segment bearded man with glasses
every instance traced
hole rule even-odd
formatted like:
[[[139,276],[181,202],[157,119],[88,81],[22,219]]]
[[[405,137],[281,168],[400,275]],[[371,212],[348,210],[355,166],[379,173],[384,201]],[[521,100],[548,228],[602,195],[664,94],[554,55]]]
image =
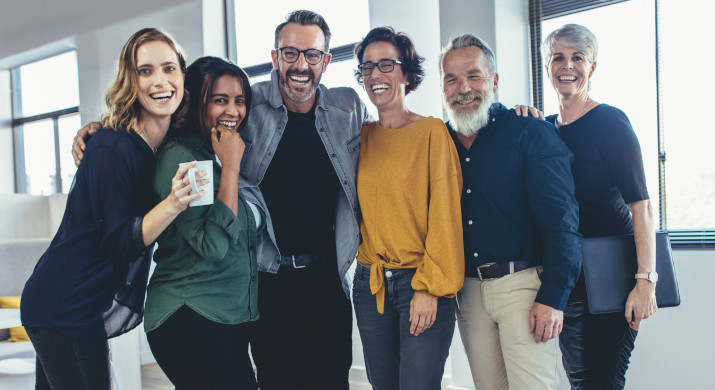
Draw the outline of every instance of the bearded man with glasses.
[[[251,341],[252,354],[257,367],[258,383],[262,390],[322,389],[347,390],[349,370],[352,362],[352,311],[349,297],[350,283],[345,273],[354,261],[360,239],[356,185],[356,173],[360,142],[360,128],[368,116],[365,106],[352,88],[327,88],[319,83],[331,59],[329,51],[330,30],[322,16],[310,11],[293,11],[275,30],[275,48],[271,53],[274,66],[270,80],[253,85],[254,105],[246,127],[241,135],[246,145],[241,168],[241,186],[246,199],[260,206],[266,216],[266,228],[257,238],[257,253],[259,268],[258,319]]]

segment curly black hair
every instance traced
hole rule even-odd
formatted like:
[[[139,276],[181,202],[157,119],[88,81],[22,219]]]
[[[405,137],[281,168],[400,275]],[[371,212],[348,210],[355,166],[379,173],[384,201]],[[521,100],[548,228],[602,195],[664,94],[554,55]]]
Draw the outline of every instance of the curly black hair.
[[[387,42],[393,44],[397,49],[400,54],[401,65],[403,73],[407,75],[407,79],[408,83],[405,88],[405,94],[408,94],[419,86],[423,80],[425,75],[424,69],[421,64],[426,60],[417,54],[411,39],[403,32],[396,33],[394,29],[390,27],[378,27],[371,30],[359,44],[354,49],[354,53],[358,63],[362,63],[364,52],[368,45],[374,42]],[[359,70],[355,70],[354,74],[359,84],[363,86],[363,77]]]

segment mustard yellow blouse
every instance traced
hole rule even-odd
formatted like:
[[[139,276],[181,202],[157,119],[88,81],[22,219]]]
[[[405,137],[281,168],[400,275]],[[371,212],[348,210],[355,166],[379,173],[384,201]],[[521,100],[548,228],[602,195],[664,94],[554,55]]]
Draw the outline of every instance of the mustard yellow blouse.
[[[443,121],[432,117],[427,117],[405,127],[397,129],[383,128],[376,123],[362,128],[357,178],[358,195],[362,216],[360,223],[362,238],[357,257],[359,262],[371,268],[370,287],[377,300],[378,312],[384,313],[384,269],[417,268],[411,283],[413,289],[436,296],[454,297],[463,285],[464,275],[463,238],[460,201],[462,180],[459,158],[454,144]]]

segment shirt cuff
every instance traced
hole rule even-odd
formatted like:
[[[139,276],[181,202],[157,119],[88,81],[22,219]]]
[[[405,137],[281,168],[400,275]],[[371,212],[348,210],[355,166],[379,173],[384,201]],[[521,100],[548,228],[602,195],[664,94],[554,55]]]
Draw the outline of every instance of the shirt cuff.
[[[535,301],[536,302],[543,304],[562,311],[564,310],[571,292],[571,289],[551,284],[542,284],[537,294]]]
[[[216,199],[206,215],[205,219],[215,224],[224,230],[229,237],[231,238],[232,242],[236,240],[240,232],[240,224],[237,218],[229,207],[220,200]]]

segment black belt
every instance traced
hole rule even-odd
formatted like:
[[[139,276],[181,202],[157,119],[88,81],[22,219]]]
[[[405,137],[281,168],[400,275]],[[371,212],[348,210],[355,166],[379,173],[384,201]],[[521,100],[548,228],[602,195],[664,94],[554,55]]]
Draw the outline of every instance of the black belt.
[[[530,261],[513,261],[512,262],[502,263],[492,263],[486,264],[476,267],[467,267],[465,270],[465,276],[480,279],[480,280],[500,278],[507,275],[518,272],[531,267]]]
[[[295,268],[297,269],[306,267],[316,265],[327,263],[327,257],[319,255],[289,255],[287,256],[281,256],[280,261],[280,266]]]

